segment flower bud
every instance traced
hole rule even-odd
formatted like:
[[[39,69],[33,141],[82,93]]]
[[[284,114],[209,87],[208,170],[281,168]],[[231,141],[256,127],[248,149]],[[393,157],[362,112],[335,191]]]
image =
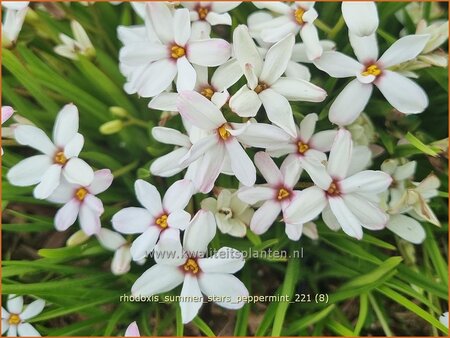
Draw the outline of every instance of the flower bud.
[[[76,246],[82,244],[88,240],[89,238],[89,236],[85,234],[82,230],[80,230],[76,232],[69,237],[66,242],[66,246],[70,247],[72,246]]]
[[[123,108],[118,106],[113,106],[109,108],[110,113],[114,116],[117,117],[124,118],[128,116],[128,112]]]
[[[116,119],[105,123],[102,125],[101,125],[99,129],[102,134],[106,135],[110,135],[118,132],[122,130],[123,128],[123,121],[121,120]]]

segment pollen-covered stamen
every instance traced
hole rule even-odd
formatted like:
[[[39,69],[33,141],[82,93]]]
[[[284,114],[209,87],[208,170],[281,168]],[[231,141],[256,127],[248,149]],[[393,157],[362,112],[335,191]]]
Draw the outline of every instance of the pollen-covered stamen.
[[[338,184],[336,181],[333,181],[330,185],[328,189],[327,190],[327,194],[330,196],[339,196],[340,194],[340,192]]]
[[[381,70],[376,64],[372,64],[372,65],[367,66],[365,70],[361,73],[363,76],[367,76],[372,75],[376,77],[377,76],[381,75],[382,71]]]
[[[299,25],[303,25],[305,23],[303,19],[303,14],[304,16],[305,10],[302,8],[297,8],[294,13],[294,16],[295,20]]]
[[[208,15],[209,11],[209,8],[205,7],[198,6],[197,10],[199,17],[200,20],[205,20],[207,15]]]
[[[201,90],[200,94],[209,99],[210,101],[213,95],[214,95],[214,91],[213,88],[209,87],[205,87],[205,88]]]
[[[228,124],[224,124],[217,129],[219,135],[222,140],[226,141],[231,135],[229,131],[226,129],[230,129],[230,126]]]
[[[165,214],[161,216],[156,220],[156,224],[162,228],[162,229],[166,229],[168,226],[168,216]]]
[[[266,83],[262,82],[259,82],[257,86],[255,87],[254,91],[258,94],[265,90],[269,87]]]
[[[8,323],[11,325],[18,325],[21,321],[21,320],[18,314],[10,314],[10,316],[8,320]]]
[[[278,190],[277,199],[278,200],[280,201],[285,199],[289,197],[290,196],[290,192],[288,190],[284,188],[281,188]]]
[[[197,259],[192,258],[188,258],[184,264],[183,267],[183,269],[185,273],[198,274],[200,271],[200,269],[196,260]]]
[[[54,157],[54,163],[63,165],[66,164],[67,160],[67,159],[63,151],[60,151],[56,153]]]
[[[301,142],[303,141],[298,141],[297,144],[297,149],[298,153],[302,155],[306,153],[310,148],[308,144],[306,143]]]
[[[75,197],[80,201],[83,201],[88,193],[88,190],[82,187],[78,189],[77,189],[75,193]]]
[[[171,56],[172,58],[177,59],[182,57],[186,55],[186,52],[185,48],[175,44],[170,48]]]
[[[219,209],[219,213],[220,213],[224,215],[226,219],[228,219],[232,218],[233,214],[231,209],[229,208],[224,208],[226,207]]]

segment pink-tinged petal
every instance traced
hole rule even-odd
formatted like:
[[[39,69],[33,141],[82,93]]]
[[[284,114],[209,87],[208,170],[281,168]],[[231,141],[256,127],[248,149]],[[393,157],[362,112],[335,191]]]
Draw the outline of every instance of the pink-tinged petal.
[[[163,213],[163,209],[161,201],[161,197],[156,187],[145,181],[140,179],[135,182],[135,190],[137,198],[141,205],[145,207],[154,217],[159,217]]]
[[[142,233],[147,230],[149,226],[153,223],[154,218],[147,209],[142,208],[130,207],[121,210],[114,215],[112,219],[112,224],[114,229],[124,234],[129,234]]]
[[[14,109],[10,106],[2,106],[1,109],[1,124],[2,124],[8,120],[13,114],[14,113]]]
[[[390,215],[389,220],[386,227],[400,237],[414,244],[421,244],[425,240],[426,236],[424,229],[420,223],[414,219],[408,216],[399,214],[397,215]]]
[[[60,164],[53,164],[45,171],[39,184],[35,188],[33,192],[34,197],[38,199],[45,199],[53,193],[60,183],[61,177],[61,173],[62,169]]]
[[[285,159],[281,165],[280,170],[283,177],[283,182],[284,186],[293,189],[296,184],[298,183],[300,176],[302,172],[302,168],[298,159],[295,155],[288,155]]]
[[[261,101],[259,98],[257,93],[250,89],[246,86],[242,86],[230,99],[229,104],[232,111],[241,117],[254,117],[257,113],[261,106]]]
[[[215,182],[221,171],[227,154],[223,145],[220,145],[219,147],[212,149],[206,153],[202,158],[198,160],[196,169],[194,171],[195,173],[192,178],[195,186],[199,192],[205,193],[209,193],[213,189]]]
[[[372,84],[367,84],[361,83],[358,79],[354,79],[345,87],[332,104],[329,111],[329,118],[331,122],[341,126],[349,125],[354,122],[366,106],[371,96],[373,88]]]
[[[231,161],[231,165],[233,172],[238,180],[245,186],[251,186],[255,184],[256,178],[256,169],[253,163],[245,151],[236,139],[234,137],[229,139],[224,143]]]
[[[86,203],[83,203],[80,208],[79,213],[79,220],[80,226],[84,233],[89,236],[96,234],[100,231],[101,227],[100,217],[100,213],[95,210],[91,209]]]
[[[233,34],[233,41],[234,55],[243,71],[248,64],[252,65],[254,70],[255,74],[260,75],[262,70],[263,64],[263,60],[257,48],[255,43],[250,35],[248,31],[248,27],[244,25],[240,25],[234,29]]]
[[[188,150],[187,148],[179,148],[165,155],[159,157],[153,161],[150,167],[150,171],[153,175],[157,176],[166,177],[170,177],[182,171],[185,167],[184,165],[180,165],[181,160],[187,156]]]
[[[209,12],[205,18],[207,22],[209,22],[212,26],[217,25],[228,25],[230,26],[232,22],[232,20],[231,16],[227,13],[225,13],[221,14],[213,12]]]
[[[186,252],[193,254],[200,255],[206,252],[208,245],[214,237],[216,233],[216,226],[215,219],[213,215],[210,211],[199,210],[192,220],[189,226],[184,233],[183,246]]]
[[[260,77],[259,76],[260,80],[269,85],[274,84],[281,76],[285,72],[286,68],[291,56],[293,47],[295,42],[295,38],[293,34],[289,34],[270,48],[266,54],[264,63]]]
[[[134,240],[131,246],[130,251],[134,261],[138,261],[147,257],[154,248],[159,238],[160,232],[161,232],[161,228],[157,226],[150,226],[149,228]]]
[[[211,67],[215,67],[225,63],[229,59],[231,55],[231,48],[230,44],[226,41],[222,39],[207,39],[203,40],[191,41],[187,46],[187,53],[188,59],[191,63],[202,66]]]
[[[248,296],[248,291],[244,284],[236,277],[230,274],[214,273],[210,274],[206,273],[201,275],[198,279],[201,291],[207,296],[212,297],[216,297],[216,299],[230,299],[230,301],[214,301],[219,305],[228,309],[238,309],[245,305],[245,302],[241,300]]]
[[[384,70],[382,75],[379,80],[375,83],[389,103],[397,110],[405,114],[417,114],[423,112],[428,107],[429,101],[426,92],[418,85],[413,81],[402,75],[392,71]]]
[[[74,224],[78,216],[80,208],[80,201],[74,198],[71,200],[58,210],[55,216],[55,228],[59,231],[63,231],[67,230],[70,226]]]
[[[134,321],[128,326],[125,332],[125,337],[140,337],[140,334],[139,329],[137,325],[136,321]]]
[[[350,165],[353,148],[353,143],[351,137],[351,133],[344,129],[340,129],[337,134],[332,147],[330,153],[327,166],[327,170],[332,178],[341,180],[345,178],[347,174]]]
[[[25,309],[20,315],[20,318],[24,321],[32,318],[36,316],[42,312],[45,306],[45,301],[41,299],[38,299],[29,304]]]
[[[341,227],[338,221],[332,211],[330,207],[331,206],[326,206],[322,212],[322,218],[324,222],[330,229],[334,231],[338,231]]]
[[[197,92],[191,91],[182,91],[178,97],[177,106],[179,111],[182,116],[196,126],[205,130],[213,130],[218,128],[222,125],[226,123],[226,121],[218,107],[216,106],[209,100]]]
[[[314,61],[314,65],[321,70],[325,72],[331,76],[337,78],[354,77],[356,73],[360,73],[364,68],[359,62],[344,54],[339,52],[333,51],[329,51],[323,53],[320,58]]]
[[[47,136],[44,131],[34,126],[26,125],[20,125],[14,128],[14,136],[16,140],[19,144],[29,146],[47,155],[52,156],[54,155],[57,149]]]
[[[319,87],[307,81],[300,79],[296,78],[292,78],[282,77],[275,82],[271,87],[271,89],[284,96],[287,100],[292,101],[320,102],[322,102],[327,96],[326,91]]]
[[[148,2],[146,9],[147,15],[146,20],[146,24],[150,24],[156,34],[160,40],[164,44],[169,44],[173,42],[174,38],[174,22],[173,15],[171,11],[166,3],[152,2]]]
[[[287,236],[290,240],[297,241],[301,238],[302,233],[303,229],[303,224],[292,224],[286,223],[285,227],[285,231]]]
[[[309,142],[310,147],[314,149],[318,150],[322,152],[329,152],[331,149],[332,145],[337,133],[337,130],[325,130],[327,131],[322,131],[317,133],[312,136]]]
[[[83,201],[83,204],[87,206],[93,211],[99,214],[99,215],[103,214],[104,210],[103,204],[101,200],[97,197],[91,194],[87,194]]]
[[[179,165],[184,166],[188,165],[195,161],[208,152],[213,151],[217,148],[222,147],[223,149],[223,145],[218,142],[218,136],[215,134],[211,134],[195,142],[183,158],[178,163]]]
[[[342,228],[345,233],[350,236],[358,239],[362,239],[363,233],[360,221],[356,217],[350,210],[345,203],[342,198],[338,197],[334,197],[329,199],[329,204],[332,211]]]
[[[58,114],[55,123],[53,131],[53,140],[56,146],[63,148],[68,144],[68,142],[74,138],[78,131],[79,125],[79,116],[77,107],[73,104],[69,104],[64,106]]]
[[[260,93],[259,97],[261,100],[266,111],[268,117],[270,121],[284,130],[289,134],[294,137],[296,136],[296,129],[293,116],[291,107],[288,101],[285,97],[273,90],[269,88]]]
[[[348,28],[350,32],[359,36],[366,36],[370,35],[374,33],[378,27],[379,22],[377,8],[375,2],[351,1],[343,1],[342,4],[342,14]]]
[[[195,86],[196,80],[196,72],[194,68],[190,63],[186,57],[182,57],[177,60],[177,66],[178,72],[176,85],[177,87],[177,91],[180,92],[184,90],[193,90]]]
[[[177,210],[169,214],[168,220],[167,220],[169,227],[178,229],[183,230],[185,230],[189,224],[191,217],[191,215],[187,212],[183,210]]]
[[[146,65],[152,62],[168,57],[169,52],[167,46],[163,45],[159,43],[154,43],[147,41],[141,41],[137,42],[129,43],[120,49],[119,56],[119,60],[120,62],[133,67]]]
[[[273,224],[276,220],[281,211],[281,205],[278,201],[272,200],[267,200],[261,207],[256,210],[251,220],[250,224],[250,228],[255,234],[259,235],[265,233]]]
[[[314,133],[316,124],[318,120],[318,115],[314,113],[310,114],[309,114],[304,117],[300,124],[300,128],[299,137],[303,143],[309,143],[310,140]]]
[[[143,70],[139,77],[136,81],[135,86],[138,94],[143,97],[152,97],[157,95],[161,93],[169,87],[174,79],[177,73],[177,68],[176,63],[171,60],[167,59],[162,59],[152,63]]]
[[[203,303],[203,297],[199,285],[197,277],[190,274],[185,274],[184,281],[180,296],[188,301],[180,301],[181,315],[183,324],[186,324],[193,320],[197,315],[199,310]]]
[[[376,37],[376,33],[371,35],[362,37],[349,33],[349,39],[355,54],[360,62],[363,64],[370,64],[375,62],[378,58],[378,45]]]
[[[325,207],[327,204],[327,200],[324,191],[317,187],[313,186],[299,192],[296,195],[289,206],[285,209],[283,214],[283,218],[286,223],[295,224],[302,224],[310,221],[317,217]]]
[[[274,198],[276,192],[273,188],[264,186],[254,186],[256,187],[242,188],[240,189],[238,193],[238,197],[243,201],[249,204],[254,204],[261,201],[269,200],[273,198]]]
[[[268,148],[276,144],[284,143],[288,143],[290,139],[290,135],[280,128],[276,126],[268,124],[260,123],[250,123],[245,130],[245,132],[237,137],[240,142],[248,146],[262,148]]]
[[[30,324],[28,323],[20,323],[17,327],[17,332],[19,336],[24,337],[41,337],[40,333]]]
[[[175,93],[163,92],[162,93],[156,96],[149,102],[148,106],[149,108],[164,111],[169,111],[173,112],[177,111],[176,102],[179,93]]]
[[[418,56],[423,49],[430,38],[430,35],[427,34],[423,35],[409,35],[401,38],[392,44],[389,48],[380,58],[378,62],[383,68],[387,68],[413,59]]]
[[[369,170],[365,170],[347,178],[341,181],[339,185],[341,192],[346,193],[370,193],[375,194],[383,192],[387,190],[390,185],[392,181],[391,176],[384,172],[380,171]]]
[[[191,35],[191,27],[189,11],[188,9],[176,9],[173,16],[174,32],[174,39],[176,44],[180,46],[184,46],[188,41]]]
[[[316,185],[323,190],[327,190],[332,182],[332,178],[328,172],[324,164],[320,162],[317,159],[309,157],[299,157],[299,161],[304,170],[306,171],[314,183]]]
[[[283,177],[279,169],[275,163],[271,158],[266,152],[258,152],[255,156],[254,160],[256,166],[266,181],[268,183],[272,185],[280,185],[283,181]]]
[[[181,244],[180,237],[180,230],[173,228],[167,228],[161,232],[159,240],[155,247],[154,254],[154,259],[157,264],[161,264],[175,266],[179,266],[186,262],[187,256],[184,252]]]
[[[22,312],[23,306],[23,297],[21,296],[10,294],[8,297],[7,304],[7,308],[9,312],[10,313],[19,314]]]
[[[234,248],[226,247],[221,247],[214,255],[207,258],[202,258],[197,261],[201,270],[206,273],[235,273],[240,270],[241,270],[245,263],[245,260],[242,253]]]
[[[243,72],[236,58],[233,58],[228,61],[217,68],[214,72],[211,79],[211,85],[218,91],[223,91],[229,88],[239,80],[242,76]]]
[[[313,240],[317,240],[319,237],[317,228],[315,223],[311,222],[310,222],[303,224],[303,228],[302,233],[306,236]]]
[[[63,173],[65,178],[69,183],[78,184],[82,186],[89,186],[92,182],[94,178],[94,174],[93,170],[85,161],[78,158],[74,157],[67,162],[63,168]]]
[[[368,229],[373,230],[380,230],[384,228],[388,220],[388,216],[377,206],[373,204],[357,194],[346,194],[342,196],[342,197],[346,205],[349,209],[357,218],[361,223],[362,226]]]
[[[131,266],[130,264],[132,260],[132,258],[129,246],[126,245],[121,247],[116,250],[112,259],[111,264],[111,272],[115,275],[121,275],[125,274],[130,270]]]
[[[164,210],[170,213],[173,212],[184,209],[187,205],[192,197],[193,191],[193,185],[191,181],[187,179],[185,179],[174,182],[168,189],[163,199],[163,206]]]
[[[316,60],[321,57],[322,53],[323,53],[323,49],[319,41],[318,33],[317,29],[313,23],[305,23],[300,30],[300,35],[306,47],[306,51],[308,59],[312,61]]]
[[[136,280],[131,289],[132,294],[136,296],[138,295],[143,296],[150,296],[172,290],[183,282],[184,275],[178,267],[159,264],[154,265],[145,272]]]
[[[64,149],[64,155],[69,159],[73,157],[77,157],[81,151],[84,145],[84,138],[82,134],[77,133],[67,144]]]
[[[77,189],[81,188],[81,186],[68,183],[67,181],[63,179],[59,186],[55,189],[55,191],[46,199],[52,203],[65,204],[71,200],[75,195],[75,193]]]
[[[7,174],[8,181],[13,185],[18,186],[28,186],[36,184],[40,182],[45,173],[50,167],[52,164],[52,160],[46,155],[37,155],[25,159],[21,161],[9,170]]]
[[[153,127],[151,132],[154,139],[160,142],[165,144],[176,145],[187,148],[191,146],[191,143],[188,136],[175,129],[164,127]]]
[[[103,228],[98,232],[97,236],[97,240],[98,238],[100,244],[107,249],[113,251],[117,250],[122,246],[124,246],[127,242],[125,238],[121,235],[120,234],[109,229]]]
[[[114,177],[109,169],[103,169],[95,172],[94,173],[94,178],[91,184],[87,187],[90,193],[94,195],[96,195],[103,192],[108,189],[111,185]]]

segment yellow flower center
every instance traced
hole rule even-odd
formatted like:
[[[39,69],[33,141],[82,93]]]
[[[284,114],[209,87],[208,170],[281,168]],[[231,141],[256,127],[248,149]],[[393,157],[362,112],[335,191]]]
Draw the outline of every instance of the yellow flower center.
[[[280,188],[278,192],[277,199],[281,201],[282,200],[289,197],[290,196],[290,192],[284,188]]]
[[[75,196],[79,201],[83,201],[86,196],[88,193],[87,189],[86,189],[82,187],[82,188],[77,189],[76,193],[75,191]]]
[[[54,161],[56,164],[60,164],[62,165],[66,164],[67,160],[67,159],[63,151],[60,151],[56,153],[54,157]]]
[[[327,194],[331,196],[336,196],[340,195],[340,192],[337,183],[333,181],[330,185],[327,191]]]
[[[269,87],[266,83],[262,82],[258,83],[258,84],[254,90],[258,95],[260,93]]]
[[[367,67],[366,66],[366,70],[361,73],[364,76],[370,76],[368,75],[378,76],[380,75],[382,71],[380,70],[376,64],[374,64]]]
[[[11,325],[18,325],[21,321],[21,320],[19,316],[20,315],[14,314],[10,314],[10,316],[8,320],[8,323]]]
[[[297,147],[298,153],[302,155],[308,151],[309,149],[309,145],[304,143],[300,141],[297,142]]]
[[[182,47],[177,45],[173,45],[171,48],[171,57],[175,59],[177,59],[181,57],[185,56],[186,53],[185,48]]]
[[[186,272],[191,272],[189,273],[195,274],[199,273],[200,270],[198,264],[196,260],[192,258],[189,258],[185,263],[183,266],[183,270]]]
[[[228,124],[224,124],[217,129],[219,135],[222,140],[227,140],[231,135],[227,128],[229,128],[229,126]]]
[[[304,16],[305,10],[303,8],[299,8],[295,10],[294,15],[295,20],[299,25],[303,25],[304,23],[303,18],[303,14]]]
[[[166,229],[168,226],[168,216],[165,214],[161,216],[156,220],[156,224],[160,226],[162,229]]]
[[[205,88],[200,92],[201,94],[202,95],[210,100],[211,100],[211,99],[214,94],[214,90],[210,87],[207,87]]]
[[[197,11],[199,16],[200,21],[201,20],[205,20],[206,17],[209,12],[209,9],[205,7],[198,7]]]

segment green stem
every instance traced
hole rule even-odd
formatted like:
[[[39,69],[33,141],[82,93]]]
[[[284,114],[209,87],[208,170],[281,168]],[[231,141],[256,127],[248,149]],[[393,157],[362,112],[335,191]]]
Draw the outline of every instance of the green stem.
[[[390,329],[386,319],[379,306],[375,299],[371,293],[368,293],[369,300],[373,308],[386,335],[387,336],[393,336],[393,332]]]
[[[335,26],[330,30],[332,31],[328,34],[328,38],[332,40],[335,38],[342,29],[344,27],[345,23],[343,16],[340,16],[340,17],[338,21]]]
[[[328,35],[330,35],[332,31],[332,30],[329,26],[319,19],[316,19],[314,22],[315,26],[324,32]]]
[[[137,161],[135,161],[131,163],[121,168],[120,168],[113,172],[114,179],[115,178],[117,178],[129,172],[137,167],[139,162]]]

